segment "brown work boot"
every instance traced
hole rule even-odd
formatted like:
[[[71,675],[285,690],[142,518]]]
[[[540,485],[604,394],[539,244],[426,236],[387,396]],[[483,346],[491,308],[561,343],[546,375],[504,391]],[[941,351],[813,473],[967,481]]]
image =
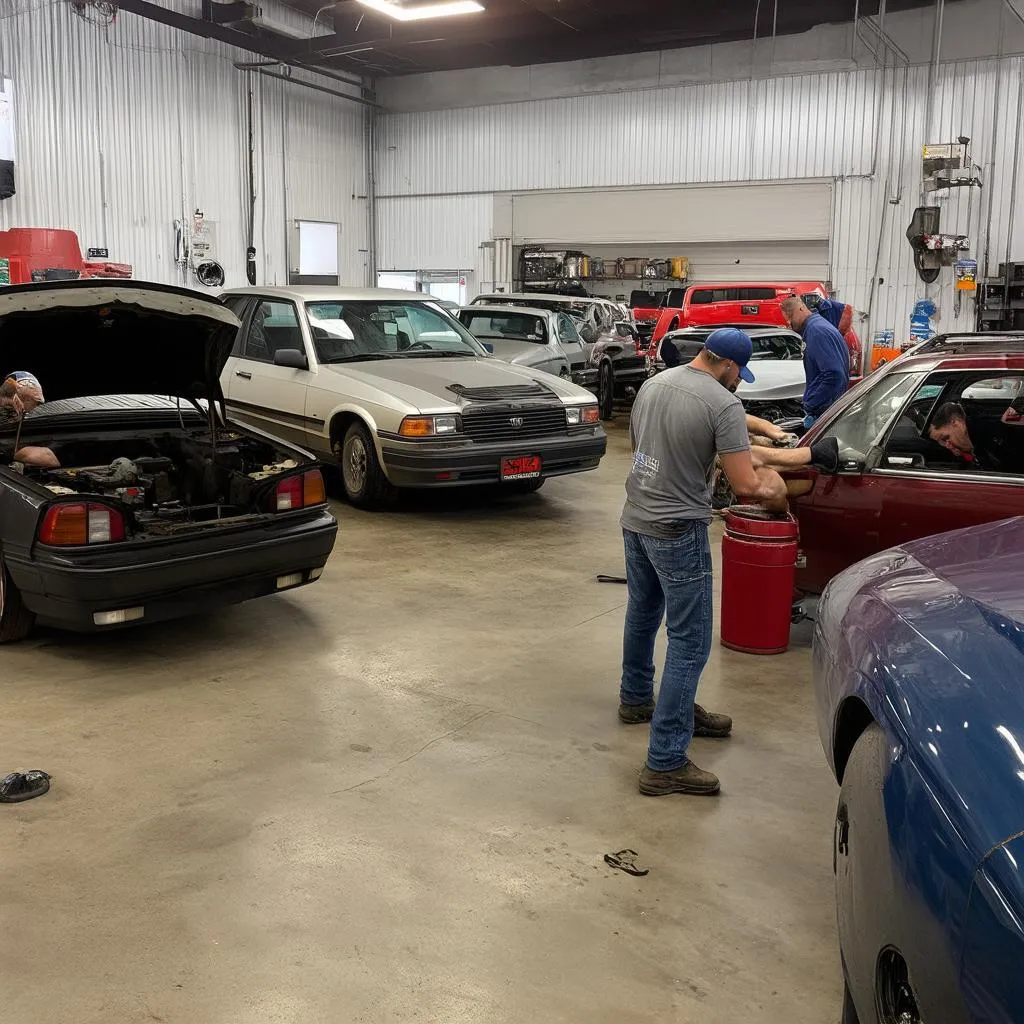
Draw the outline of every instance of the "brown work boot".
[[[719,792],[720,784],[718,777],[711,773],[700,769],[690,760],[683,767],[669,772],[657,772],[652,770],[645,764],[639,776],[639,790],[642,795],[659,796],[677,793],[692,795],[714,795]]]
[[[630,705],[620,704],[618,712],[619,719],[622,723],[631,725],[649,723],[652,719],[655,709],[655,701],[652,700],[644,704],[638,705]]]
[[[699,705],[694,705],[694,736],[714,738],[724,738],[730,735],[732,728],[732,720],[730,716],[709,712]]]

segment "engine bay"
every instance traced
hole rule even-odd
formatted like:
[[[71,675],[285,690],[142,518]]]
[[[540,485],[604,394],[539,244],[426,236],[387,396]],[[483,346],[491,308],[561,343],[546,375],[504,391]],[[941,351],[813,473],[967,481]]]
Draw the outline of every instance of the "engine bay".
[[[135,532],[166,535],[210,524],[268,512],[268,496],[273,490],[272,480],[300,467],[299,461],[267,442],[237,433],[217,433],[216,442],[206,430],[135,436],[55,439],[49,443],[61,466],[51,469],[26,467],[22,475],[39,483],[54,495],[96,495],[120,503],[129,513]]]

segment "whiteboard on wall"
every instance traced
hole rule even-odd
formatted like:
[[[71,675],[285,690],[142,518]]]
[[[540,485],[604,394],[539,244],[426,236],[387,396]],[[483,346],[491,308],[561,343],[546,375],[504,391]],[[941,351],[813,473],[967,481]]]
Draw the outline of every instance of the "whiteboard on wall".
[[[302,276],[328,276],[337,277],[339,264],[338,251],[339,225],[334,223],[298,221],[299,238],[298,273]]]
[[[525,193],[496,198],[495,231],[503,214],[512,218],[509,228],[514,244],[575,245],[670,243],[676,244],[739,241],[756,242],[822,240],[829,239],[832,215],[832,185],[826,182],[768,183],[621,190],[617,189]]]

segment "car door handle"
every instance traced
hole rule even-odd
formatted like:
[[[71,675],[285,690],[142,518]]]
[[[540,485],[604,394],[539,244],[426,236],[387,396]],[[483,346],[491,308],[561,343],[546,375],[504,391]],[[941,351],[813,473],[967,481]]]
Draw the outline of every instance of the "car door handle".
[[[240,378],[247,380],[252,380],[252,374],[248,372],[239,370],[235,372],[235,375]]]

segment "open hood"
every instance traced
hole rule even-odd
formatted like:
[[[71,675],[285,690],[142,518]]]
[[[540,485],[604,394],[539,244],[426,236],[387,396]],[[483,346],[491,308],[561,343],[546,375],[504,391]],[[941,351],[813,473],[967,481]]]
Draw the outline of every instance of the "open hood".
[[[30,371],[39,379],[47,401],[102,395],[151,394],[217,402],[223,401],[219,379],[239,330],[239,321],[231,311],[216,300],[191,290],[135,281],[108,283],[77,281],[0,288],[0,376],[16,370]]]

